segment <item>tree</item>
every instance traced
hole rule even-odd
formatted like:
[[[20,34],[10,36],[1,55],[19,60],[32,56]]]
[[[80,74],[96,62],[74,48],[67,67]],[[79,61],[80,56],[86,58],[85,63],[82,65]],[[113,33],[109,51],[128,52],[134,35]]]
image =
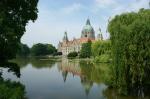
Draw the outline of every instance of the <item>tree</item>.
[[[103,54],[110,54],[111,48],[111,42],[108,40],[104,40],[106,41],[97,41],[93,43],[92,44],[92,54],[94,57],[99,56]]]
[[[26,57],[29,56],[30,52],[30,48],[25,44],[23,44],[21,43],[18,50],[17,55],[18,56],[22,57]]]
[[[47,48],[47,54],[52,54],[56,52],[58,50],[51,44],[46,44]]]
[[[19,46],[20,44],[20,40],[22,36],[26,30],[25,27],[30,20],[35,21],[37,18],[37,11],[38,13],[37,6],[38,0],[0,0],[0,60],[3,61],[10,59],[15,57]]]
[[[86,43],[84,43],[82,44],[81,53],[80,51],[79,57],[82,58],[90,58],[92,54],[91,51],[91,46],[92,42],[90,41]]]
[[[140,9],[137,13],[133,12],[129,13],[123,13],[125,14],[115,16],[115,18],[111,20],[108,26],[108,29],[110,33],[111,37],[112,46],[113,62],[113,73],[114,77],[112,81],[113,81],[113,86],[117,87],[121,93],[126,94],[130,94],[133,92],[139,95],[139,91],[142,87],[143,92],[147,87],[144,86],[149,86],[150,84],[150,79],[149,75],[150,71],[150,9]]]
[[[101,40],[97,41],[96,40],[93,44],[92,42],[92,54],[94,58],[94,61],[97,62],[109,62],[111,57],[110,58],[111,54],[111,44],[110,40]]]
[[[76,52],[71,52],[66,56],[69,57],[77,57],[78,55],[78,53]]]
[[[55,53],[56,52],[56,48],[50,44],[43,44],[39,43],[34,45],[33,45],[31,49],[31,55],[34,56],[43,56]]]

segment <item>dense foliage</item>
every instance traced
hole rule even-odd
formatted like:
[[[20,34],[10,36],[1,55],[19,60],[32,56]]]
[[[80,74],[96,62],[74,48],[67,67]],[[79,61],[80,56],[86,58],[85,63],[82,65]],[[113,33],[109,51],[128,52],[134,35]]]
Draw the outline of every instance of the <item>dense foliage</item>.
[[[43,44],[40,43],[33,45],[31,49],[31,55],[36,56],[43,56],[52,54],[56,52],[56,49],[53,45],[49,44]]]
[[[18,50],[17,55],[17,56],[22,57],[26,57],[30,55],[30,48],[25,44],[23,44],[21,43]]]
[[[83,43],[81,49],[79,56],[81,58],[90,58],[92,54],[91,50],[91,46],[92,42],[90,41],[86,43]]]
[[[37,11],[38,13],[37,6],[38,0],[0,0],[0,60],[3,61],[9,59],[10,59],[16,56],[17,50],[19,46],[20,40],[26,29],[24,28],[31,19],[33,21],[37,19]]]
[[[25,88],[21,83],[13,81],[7,80],[4,79],[2,75],[3,71],[3,70],[4,69],[0,70],[0,99],[25,99]],[[18,77],[20,77],[20,67],[15,63],[4,62],[0,62],[0,66],[1,68],[5,68],[5,69],[9,71],[7,72],[11,72]]]
[[[66,56],[69,57],[77,57],[78,55],[78,53],[76,52],[71,52]]]
[[[117,16],[111,20],[108,26],[108,29],[110,33],[111,37],[112,46],[113,62],[113,71],[114,75],[113,82],[113,86],[115,86],[120,90],[118,91],[124,94],[129,94],[133,92],[137,95],[141,95],[147,85],[150,86],[150,38],[150,9],[140,9],[139,12],[124,13],[124,14]]]
[[[0,99],[25,99],[25,87],[23,85],[18,82],[12,82],[9,80],[4,81],[4,80],[0,78]]]
[[[61,56],[62,54],[62,52],[57,52],[53,53],[53,56]]]
[[[110,40],[100,40],[98,41],[97,41],[93,43],[92,44],[92,54],[94,58],[94,61],[97,62],[109,62],[110,61],[111,49],[111,44]]]

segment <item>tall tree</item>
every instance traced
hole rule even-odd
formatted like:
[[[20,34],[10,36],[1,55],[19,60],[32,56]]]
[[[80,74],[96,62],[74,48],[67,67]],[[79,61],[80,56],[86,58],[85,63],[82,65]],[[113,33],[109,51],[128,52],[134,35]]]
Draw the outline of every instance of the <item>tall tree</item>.
[[[35,21],[37,18],[37,13],[38,11],[37,6],[38,0],[0,0],[0,60],[2,61],[13,58],[16,56],[16,53],[19,46],[20,40],[22,36],[26,30],[25,27],[30,20]]]
[[[109,22],[108,29],[110,33],[111,37],[112,46],[113,62],[113,71],[114,75],[113,84],[115,86],[119,89],[119,91],[125,94],[129,94],[132,92],[134,92],[139,95],[144,93],[138,93],[140,92],[146,88],[148,88],[144,86],[150,85],[150,37],[150,9],[142,9],[138,12],[124,13],[124,14],[117,16]]]
[[[83,43],[82,46],[79,57],[82,58],[90,58],[92,54],[91,50],[91,46],[92,42],[90,41],[86,42],[88,43]]]
[[[29,56],[30,52],[30,48],[25,44],[23,44],[21,43],[17,53],[17,56],[21,57],[25,57]]]

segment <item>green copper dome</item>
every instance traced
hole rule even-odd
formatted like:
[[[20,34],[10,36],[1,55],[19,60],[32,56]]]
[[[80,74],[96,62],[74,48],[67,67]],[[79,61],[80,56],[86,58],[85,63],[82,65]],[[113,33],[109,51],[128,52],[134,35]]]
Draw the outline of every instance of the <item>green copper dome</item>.
[[[93,29],[91,25],[85,25],[83,28],[82,32],[93,32]]]
[[[90,23],[90,21],[91,20],[87,19],[86,24],[83,28],[82,30],[82,34],[81,37],[94,38],[95,38],[95,33],[93,28]]]

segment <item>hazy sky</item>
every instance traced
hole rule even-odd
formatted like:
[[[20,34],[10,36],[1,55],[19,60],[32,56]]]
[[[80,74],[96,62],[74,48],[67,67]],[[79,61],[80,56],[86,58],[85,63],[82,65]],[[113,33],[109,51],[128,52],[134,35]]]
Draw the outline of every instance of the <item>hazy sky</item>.
[[[70,40],[74,37],[79,39],[81,35],[81,31],[86,22],[87,18],[90,18],[91,24],[93,27],[97,35],[98,30],[99,26],[101,28],[104,35],[104,38],[107,38],[109,36],[106,32],[107,24],[109,17],[113,17],[114,15],[129,11],[136,11],[140,8],[148,8],[148,4],[149,0],[39,0],[38,9],[39,9],[38,18],[35,23],[29,22],[28,26],[26,28],[26,32],[22,38],[22,43],[24,43],[30,46],[30,48],[33,44],[40,43],[50,43],[56,46],[57,46],[58,42],[62,40],[64,34],[64,30],[68,32],[68,36]]]

